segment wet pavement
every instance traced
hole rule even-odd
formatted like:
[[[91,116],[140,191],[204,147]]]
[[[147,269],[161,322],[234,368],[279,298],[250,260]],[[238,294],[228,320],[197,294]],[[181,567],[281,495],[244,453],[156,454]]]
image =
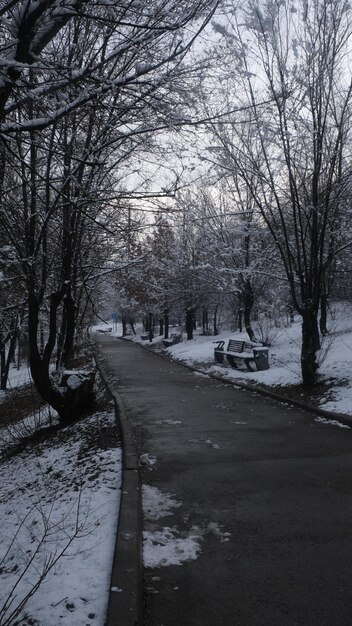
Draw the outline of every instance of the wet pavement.
[[[318,422],[313,415],[196,373],[133,344],[104,335],[95,335],[99,344],[100,362],[110,387],[120,394],[141,463],[140,474],[143,483],[173,496],[178,505],[166,516],[152,522],[144,520],[145,529],[155,531],[168,527],[180,538],[197,537],[200,550],[197,558],[183,564],[143,569],[144,626],[295,626],[339,626],[351,624],[352,588],[350,581],[352,560],[352,430]]]

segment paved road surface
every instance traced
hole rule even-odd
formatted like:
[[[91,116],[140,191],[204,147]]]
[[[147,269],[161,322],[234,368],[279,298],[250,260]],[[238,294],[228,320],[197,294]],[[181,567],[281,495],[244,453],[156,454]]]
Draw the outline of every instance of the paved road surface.
[[[157,457],[155,465],[142,467],[142,481],[174,496],[182,505],[172,511],[174,515],[157,520],[154,528],[173,527],[185,536],[192,531],[203,535],[199,558],[179,565],[145,570],[144,579],[145,603],[145,626],[339,626],[352,624],[352,430],[316,422],[314,416],[194,373],[177,364],[169,362],[127,342],[101,336],[99,340],[110,370],[110,381],[122,395],[140,453]]]

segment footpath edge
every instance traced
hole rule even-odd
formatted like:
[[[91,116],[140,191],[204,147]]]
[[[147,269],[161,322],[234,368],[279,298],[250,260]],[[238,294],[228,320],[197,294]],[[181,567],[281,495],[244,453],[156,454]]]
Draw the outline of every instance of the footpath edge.
[[[142,571],[142,500],[141,483],[137,453],[131,428],[127,418],[125,407],[122,398],[108,379],[105,358],[100,349],[99,343],[95,342],[94,352],[96,364],[105,385],[113,398],[115,409],[115,420],[120,430],[122,442],[122,474],[121,497],[119,516],[110,582],[109,596],[106,626],[143,626],[143,594]]]

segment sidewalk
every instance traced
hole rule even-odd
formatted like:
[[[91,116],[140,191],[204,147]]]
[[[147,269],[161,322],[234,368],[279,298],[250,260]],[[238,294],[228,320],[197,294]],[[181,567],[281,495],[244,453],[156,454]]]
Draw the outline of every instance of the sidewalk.
[[[350,624],[352,593],[349,582],[352,560],[352,531],[350,522],[352,510],[352,460],[351,431],[315,422],[312,415],[195,373],[151,354],[132,344],[96,334],[99,344],[100,364],[111,389],[119,394],[124,406],[122,418],[127,447],[126,456],[127,476],[139,474],[146,498],[144,528],[146,535],[145,558],[151,566],[164,554],[166,561],[178,553],[182,564],[147,567],[143,571],[144,626],[177,626],[306,625],[313,626]],[[127,524],[135,523],[129,538],[138,534],[138,479],[134,491],[126,494],[121,513]],[[123,605],[123,592],[114,592],[119,599],[112,609],[109,625],[125,626],[143,622],[138,612],[120,613],[119,604]],[[131,562],[114,587],[122,589],[132,571],[139,585],[138,564]],[[157,496],[167,515],[156,517],[150,495]],[[173,501],[166,507],[165,494],[172,494]],[[119,534],[128,532],[120,520]],[[140,602],[138,593],[133,595],[132,604]],[[132,555],[137,560],[138,546]],[[181,561],[188,554],[191,560]]]

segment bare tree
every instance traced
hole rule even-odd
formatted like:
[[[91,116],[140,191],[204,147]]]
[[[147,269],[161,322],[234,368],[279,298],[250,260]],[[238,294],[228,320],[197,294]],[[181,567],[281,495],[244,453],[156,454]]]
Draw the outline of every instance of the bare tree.
[[[168,86],[176,76],[179,65],[199,33],[209,20],[214,8],[209,10],[205,1],[176,4],[170,0],[155,2],[146,10],[134,0],[124,3],[99,4],[87,2],[42,2],[34,3],[6,2],[1,11],[6,18],[2,24],[3,77],[0,82],[0,187],[2,203],[8,209],[0,211],[0,225],[16,252],[26,286],[27,298],[31,373],[39,392],[58,412],[62,420],[73,416],[63,393],[52,380],[49,371],[54,349],[58,352],[57,363],[65,365],[69,364],[84,293],[88,297],[99,271],[96,263],[97,253],[104,258],[99,233],[108,231],[103,215],[118,214],[119,203],[129,192],[121,189],[121,179],[126,173],[126,162],[141,143],[146,147],[151,130],[171,122],[172,110],[168,105]]]
[[[345,196],[346,172],[350,167],[349,138],[352,84],[350,67],[351,9],[349,2],[332,3],[327,0],[308,0],[292,9],[291,2],[261,2],[249,0],[226,26],[216,28],[224,37],[228,64],[225,71],[232,76],[227,81],[230,91],[227,96],[228,105],[233,104],[233,98],[249,105],[248,112],[238,116],[233,124],[213,124],[213,133],[221,150],[216,160],[222,171],[239,175],[249,188],[259,213],[269,229],[283,262],[295,309],[302,317],[302,340],[301,363],[303,383],[309,387],[316,382],[317,359],[316,354],[320,347],[318,320],[319,306],[324,296],[328,272],[341,249],[339,241],[339,224]]]

